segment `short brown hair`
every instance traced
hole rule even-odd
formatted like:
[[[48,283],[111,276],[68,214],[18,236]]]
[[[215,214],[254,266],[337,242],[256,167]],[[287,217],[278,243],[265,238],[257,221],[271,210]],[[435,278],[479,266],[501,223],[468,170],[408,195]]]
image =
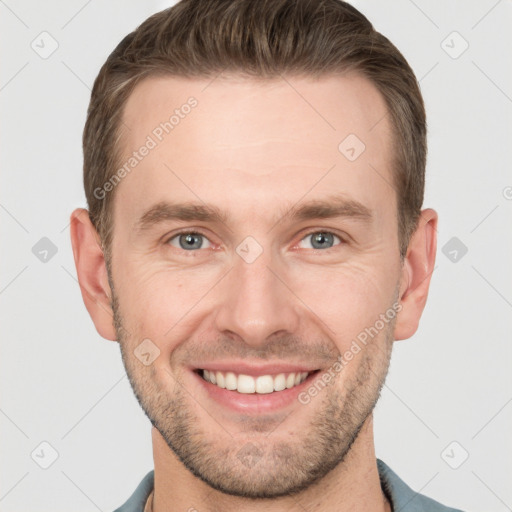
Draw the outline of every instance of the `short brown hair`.
[[[317,77],[341,72],[354,70],[371,81],[382,94],[391,118],[393,134],[393,151],[392,174],[397,197],[397,214],[400,257],[404,259],[411,235],[416,228],[423,201],[426,158],[426,121],[423,100],[415,75],[403,56],[389,40],[374,29],[368,19],[350,4],[336,0],[182,0],[176,5],[151,16],[121,41],[103,65],[94,83],[83,136],[84,166],[84,184],[91,221],[98,231],[108,261],[111,247],[113,227],[112,207],[114,191],[100,198],[94,193],[112,178],[121,160],[120,128],[124,106],[135,86],[146,77],[161,75],[208,78],[227,71],[255,78],[277,78],[283,74]]]

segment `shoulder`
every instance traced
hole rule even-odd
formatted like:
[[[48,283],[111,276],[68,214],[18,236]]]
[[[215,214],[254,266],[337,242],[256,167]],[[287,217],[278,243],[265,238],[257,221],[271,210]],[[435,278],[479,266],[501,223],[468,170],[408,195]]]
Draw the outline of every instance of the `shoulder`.
[[[139,484],[131,496],[121,507],[117,508],[114,512],[143,512],[147,500],[154,486],[154,470],[150,470]]]
[[[377,459],[378,470],[382,488],[392,505],[393,511],[398,512],[464,512],[459,509],[451,508],[413,490],[386,464],[382,460]]]

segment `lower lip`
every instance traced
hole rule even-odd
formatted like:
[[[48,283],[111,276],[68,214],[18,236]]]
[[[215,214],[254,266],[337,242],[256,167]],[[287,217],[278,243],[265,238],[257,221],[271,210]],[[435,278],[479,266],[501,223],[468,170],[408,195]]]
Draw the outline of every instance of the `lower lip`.
[[[298,395],[311,385],[315,378],[319,375],[320,371],[318,370],[310,374],[302,383],[291,388],[276,392],[264,394],[253,393],[249,394],[240,393],[236,391],[224,389],[205,380],[196,372],[192,372],[195,378],[199,380],[200,384],[207,393],[210,398],[233,411],[248,414],[261,414],[275,412],[287,407],[293,403],[298,401]]]

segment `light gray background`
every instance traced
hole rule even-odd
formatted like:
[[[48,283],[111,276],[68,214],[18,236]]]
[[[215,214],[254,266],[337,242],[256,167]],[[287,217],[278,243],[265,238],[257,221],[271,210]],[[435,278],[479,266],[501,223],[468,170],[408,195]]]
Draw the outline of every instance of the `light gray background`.
[[[136,403],[122,365],[118,345],[99,337],[82,303],[71,250],[68,221],[73,208],[83,206],[81,136],[92,84],[102,63],[121,39],[151,14],[171,4],[160,1],[28,1],[0,0],[1,67],[0,102],[2,116],[0,205],[1,239],[0,297],[2,340],[0,363],[1,394],[0,411],[0,511],[5,512],[111,511],[125,501],[153,465],[149,421]],[[470,511],[512,511],[512,411],[511,340],[512,182],[511,165],[512,76],[510,61],[512,42],[512,5],[511,1],[374,0],[352,2],[404,53],[420,81],[428,113],[429,147],[425,204],[439,212],[438,253],[428,303],[418,332],[412,339],[396,343],[389,376],[375,413],[376,453],[414,489],[447,504]],[[44,264],[31,249],[43,237],[48,237],[59,251]],[[454,263],[441,250],[455,236],[469,249]],[[48,50],[52,41],[39,34],[47,30],[60,46],[45,60],[31,48],[32,41]],[[49,461],[51,449],[39,446],[46,440],[60,455],[47,470],[35,463]],[[455,31],[470,45],[462,55],[453,58],[465,44]],[[448,466],[459,464],[467,450],[469,457],[457,470]]]

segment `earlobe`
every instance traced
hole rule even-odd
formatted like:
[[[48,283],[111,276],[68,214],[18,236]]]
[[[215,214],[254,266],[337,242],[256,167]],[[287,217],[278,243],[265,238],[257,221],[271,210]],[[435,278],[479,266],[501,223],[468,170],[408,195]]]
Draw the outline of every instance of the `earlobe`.
[[[76,269],[81,292],[84,303],[93,321],[98,332],[103,338],[114,341],[117,339],[113,319],[113,312],[111,306],[111,293],[103,251],[100,245],[97,231],[91,222],[87,210],[80,208],[73,211],[70,218],[71,241]]]
[[[395,340],[409,339],[416,331],[427,300],[431,277],[434,269],[437,246],[437,228],[438,214],[432,209],[425,209],[421,213],[416,231],[412,235],[403,265],[400,286],[400,303],[402,307],[397,317],[394,334]]]

